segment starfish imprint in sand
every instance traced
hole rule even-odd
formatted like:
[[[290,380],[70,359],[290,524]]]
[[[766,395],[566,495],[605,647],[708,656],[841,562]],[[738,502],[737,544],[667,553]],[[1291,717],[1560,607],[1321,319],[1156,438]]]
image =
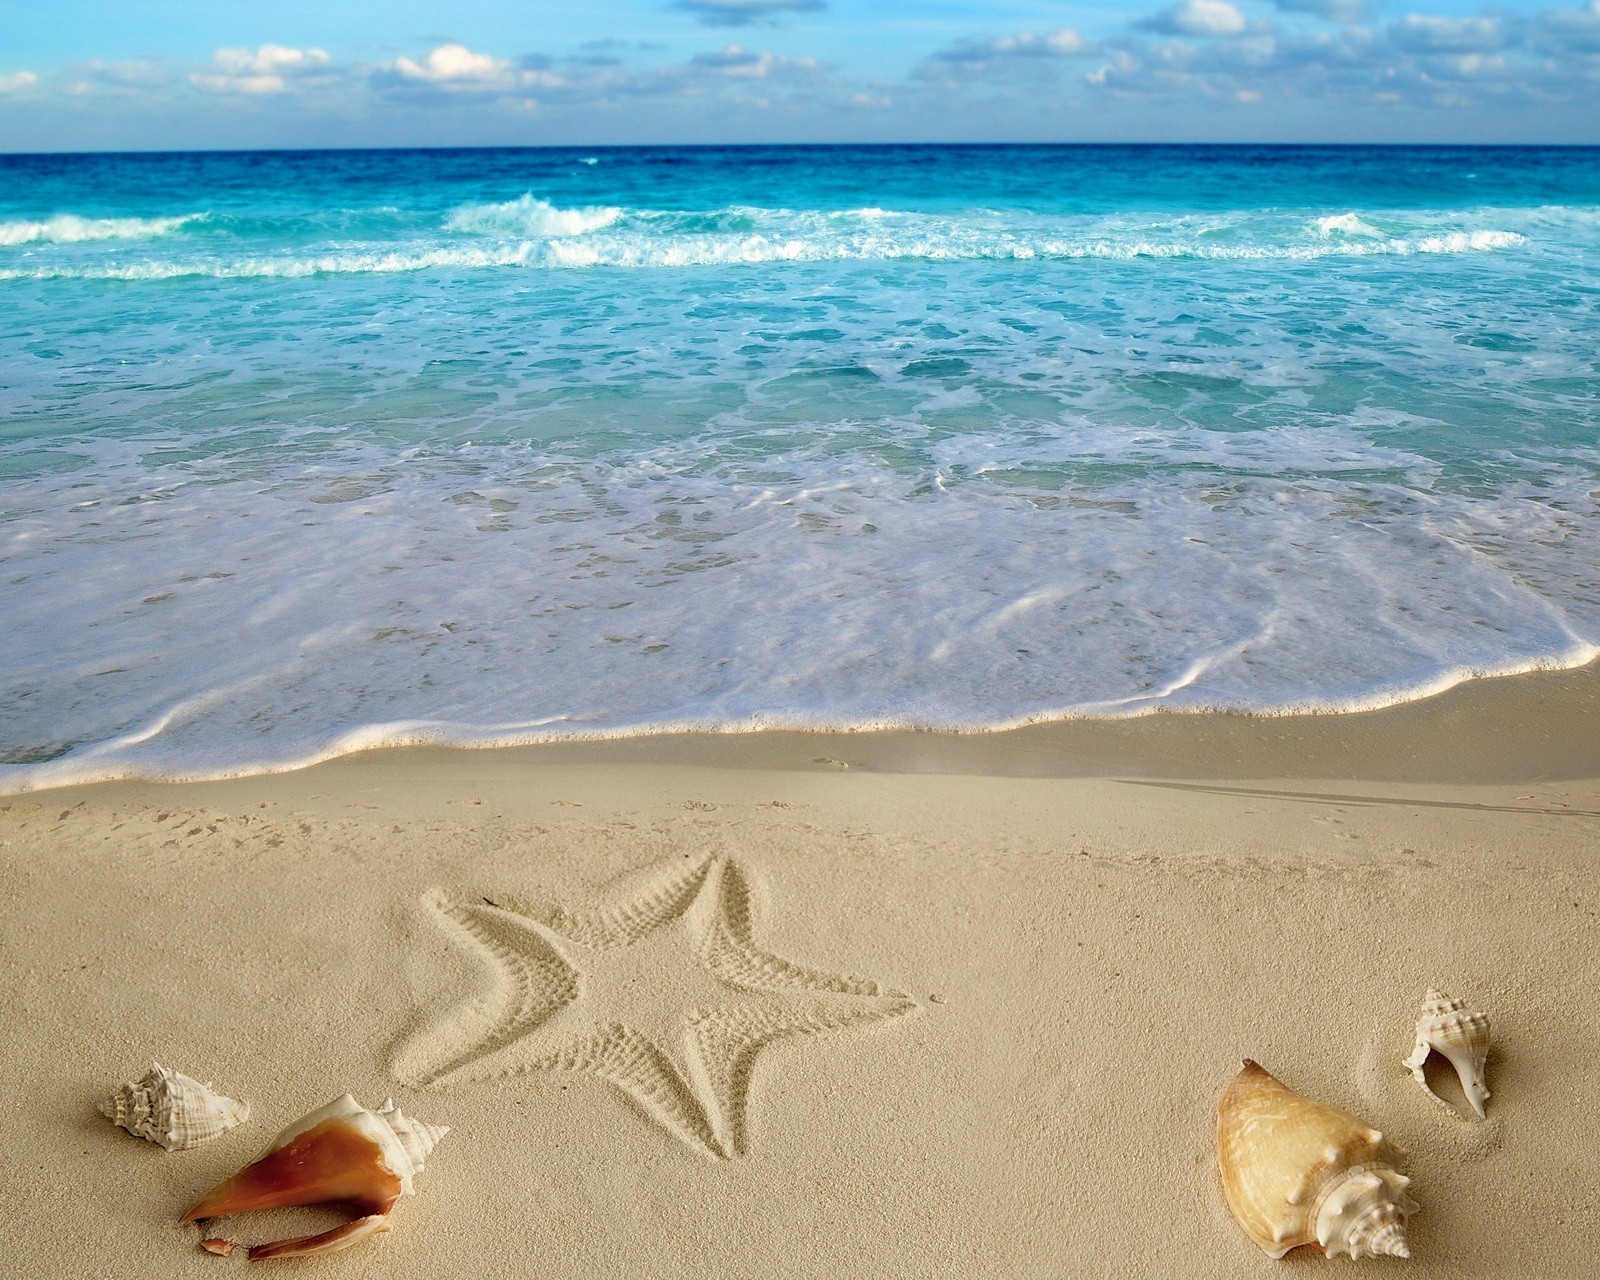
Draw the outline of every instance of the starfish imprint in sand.
[[[619,905],[582,912],[528,913],[485,897],[436,889],[425,901],[441,922],[491,961],[496,982],[490,1000],[465,1002],[448,1020],[470,1038],[455,1052],[418,1063],[408,1072],[418,1084],[441,1085],[504,1078],[534,1071],[582,1071],[608,1080],[686,1144],[716,1158],[734,1157],[745,1151],[745,1122],[754,1060],[762,1047],[780,1038],[826,1032],[899,1016],[917,1007],[907,995],[868,981],[801,967],[762,950],[752,941],[750,891],[739,866],[722,857],[657,878],[643,894]]]

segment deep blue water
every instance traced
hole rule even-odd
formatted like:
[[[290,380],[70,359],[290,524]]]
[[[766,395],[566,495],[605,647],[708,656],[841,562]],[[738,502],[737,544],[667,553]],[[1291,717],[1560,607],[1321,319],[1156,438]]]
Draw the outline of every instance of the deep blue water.
[[[0,158],[0,762],[0,788],[133,771],[185,776],[283,765],[370,743],[425,739],[486,743],[585,733],[763,724],[982,727],[1068,714],[1122,715],[1158,708],[1347,709],[1411,698],[1476,674],[1589,660],[1600,632],[1600,151],[1580,149],[866,147],[292,153]]]

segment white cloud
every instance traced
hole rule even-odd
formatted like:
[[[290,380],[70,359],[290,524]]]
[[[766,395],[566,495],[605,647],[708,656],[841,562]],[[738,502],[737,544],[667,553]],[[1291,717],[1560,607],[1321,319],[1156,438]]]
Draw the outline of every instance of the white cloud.
[[[379,92],[413,99],[445,94],[457,98],[504,99],[531,108],[543,96],[583,97],[582,84],[599,82],[616,60],[587,57],[567,60],[565,71],[556,69],[556,59],[530,54],[514,63],[511,59],[475,51],[458,42],[445,42],[418,60],[403,56],[372,69],[368,82]]]
[[[514,60],[473,51],[457,42],[438,47],[422,59],[401,58],[373,69],[368,81],[375,90],[394,99],[419,100],[446,95],[456,99],[500,102],[524,109],[543,107],[613,109],[626,99],[725,96],[760,106],[761,102],[743,97],[743,87],[755,84],[825,84],[828,69],[815,59],[785,56],[733,44],[671,64],[631,67],[616,57],[587,54],[558,58],[531,53]]]
[[[1248,108],[1273,103],[1338,103],[1358,107],[1390,103],[1431,108],[1487,107],[1491,104],[1580,104],[1600,83],[1600,0],[1520,18],[1484,14],[1456,19],[1410,14],[1376,32],[1360,23],[1340,22],[1331,29],[1253,21],[1227,0],[1180,0],[1135,26],[1159,36],[1129,34],[1100,41],[1098,49],[1082,38],[1058,42],[1028,34],[961,41],[933,54],[913,71],[913,81],[940,84],[949,96],[964,93],[963,80],[980,79],[1030,96],[1054,92],[1044,69],[1053,50],[1060,60],[1093,53],[1097,58],[1079,82],[1092,90],[1120,96],[1158,98],[1174,104],[1210,102]],[[1312,13],[1331,22],[1356,15],[1351,5],[1368,0],[1272,0],[1280,10]],[[954,99],[946,97],[940,109],[949,110]]]
[[[925,81],[969,77],[1001,78],[1013,74],[1027,74],[1036,78],[1055,74],[1046,69],[1051,62],[1094,54],[1096,46],[1071,27],[1041,32],[1024,31],[997,37],[960,40],[932,54],[913,71],[914,78]]]
[[[1513,108],[1536,136],[1593,138],[1600,81],[1600,0],[1540,0],[1555,7],[1520,14],[1485,10],[1468,17],[1418,15],[1397,4],[1380,27],[1356,19],[1373,0],[1270,0],[1249,13],[1304,17],[1246,17],[1240,0],[1143,0],[1157,14],[1096,42],[1070,27],[977,34],[933,50],[901,81],[848,77],[814,58],[773,53],[750,41],[670,58],[657,47],[610,40],[556,54],[480,51],[451,40],[405,57],[345,62],[320,49],[275,44],[219,49],[201,64],[160,58],[78,63],[35,72],[0,73],[0,100],[17,103],[47,94],[95,99],[107,122],[138,109],[181,111],[196,93],[225,96],[241,106],[215,108],[221,130],[229,114],[267,124],[308,105],[374,131],[425,120],[432,137],[473,136],[537,109],[549,122],[542,137],[627,136],[631,121],[644,120],[651,136],[762,136],[850,126],[890,108],[883,131],[911,126],[930,134],[1042,119],[1042,113],[1084,110],[1088,122],[1110,97],[1150,99],[1153,105],[1117,108],[1182,121],[1190,107],[1257,114],[1239,127],[1273,134],[1279,120],[1327,122],[1326,133],[1374,108],[1478,110],[1484,135]],[[721,4],[749,15],[800,11],[795,5]]]
[[[1503,76],[1510,67],[1504,56],[1495,54],[1471,53],[1438,58],[1429,62],[1428,71],[1430,78],[1463,81],[1471,81],[1497,78]]]
[[[703,24],[715,26],[741,26],[763,21],[771,21],[784,12],[817,12],[827,8],[826,0],[677,0],[676,7],[694,14]]]
[[[1091,46],[1075,29],[1062,28],[1044,33],[1023,32],[989,41],[987,47],[993,56],[1025,56],[1066,57],[1082,55]]]
[[[792,58],[765,52],[755,52],[734,43],[722,50],[695,55],[687,64],[691,70],[709,73],[716,76],[757,79],[775,75],[806,77],[822,71],[821,64],[811,58]]]
[[[1106,63],[1086,73],[1084,77],[1085,83],[1093,87],[1132,91],[1139,91],[1140,77],[1144,69],[1142,61],[1126,50],[1116,50]]]
[[[1494,51],[1506,46],[1508,39],[1497,18],[1473,17],[1459,19],[1411,14],[1389,27],[1390,38],[1400,48],[1410,52],[1455,54]]]
[[[1358,107],[1375,105],[1462,109],[1517,102],[1546,110],[1561,102],[1582,104],[1600,81],[1600,67],[1591,55],[1569,52],[1540,58],[1528,44],[1523,23],[1483,16],[1453,19],[1409,15],[1378,34],[1358,25],[1312,32],[1251,31],[1238,38],[1218,41],[1147,40],[1136,37],[1116,41],[1111,57],[1084,77],[1090,87],[1123,96],[1144,96],[1178,102],[1208,100],[1242,105],[1318,101]],[[1587,16],[1583,10],[1567,10],[1568,15]]]
[[[320,48],[300,49],[268,43],[254,50],[245,47],[218,49],[213,55],[210,71],[189,74],[189,84],[205,92],[256,95],[270,95],[284,92],[290,82],[328,72],[331,65],[329,55]]]
[[[460,88],[477,89],[510,87],[513,80],[510,60],[474,52],[459,42],[449,42],[436,47],[419,63],[403,56],[396,59],[391,70],[401,79],[444,88]]]
[[[1137,24],[1142,28],[1167,34],[1203,37],[1228,37],[1243,34],[1249,26],[1242,12],[1227,0],[1178,0],[1178,2]]]

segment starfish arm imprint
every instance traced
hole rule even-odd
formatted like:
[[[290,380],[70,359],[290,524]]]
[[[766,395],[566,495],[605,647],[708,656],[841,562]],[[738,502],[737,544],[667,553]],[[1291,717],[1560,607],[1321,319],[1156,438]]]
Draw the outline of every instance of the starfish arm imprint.
[[[725,1155],[709,1117],[692,1087],[657,1045],[625,1025],[614,1024],[583,1040],[571,1042],[552,1055],[527,1063],[527,1068],[591,1073],[606,1079],[632,1099],[647,1114],[688,1145],[716,1158]]]
[[[534,921],[467,893],[435,890],[424,901],[440,921],[488,959],[497,979],[499,1011],[478,1034],[464,1047],[416,1073],[414,1083],[426,1085],[442,1083],[449,1078],[462,1079],[467,1068],[517,1042],[578,995],[577,975],[562,959]]]
[[[707,891],[715,896],[716,909],[702,943],[703,961],[722,981],[740,990],[773,992],[796,991],[905,999],[904,993],[883,988],[870,980],[828,973],[796,964],[758,948],[753,941],[753,908],[751,892],[745,873],[734,863],[723,861]]]
[[[622,905],[581,912],[571,912],[557,908],[546,921],[550,929],[564,938],[587,947],[605,948],[626,945],[684,915],[692,906],[717,863],[717,859],[705,859],[677,875],[661,877],[642,895]]]
[[[871,1004],[830,1002],[781,1007],[745,1006],[729,1010],[719,1009],[696,1014],[691,1023],[694,1057],[701,1070],[710,1105],[705,1109],[718,1130],[717,1138],[726,1156],[737,1156],[746,1153],[747,1121],[753,1072],[759,1050],[778,1039],[829,1032],[896,1017],[917,1007],[911,1000],[889,998]]]

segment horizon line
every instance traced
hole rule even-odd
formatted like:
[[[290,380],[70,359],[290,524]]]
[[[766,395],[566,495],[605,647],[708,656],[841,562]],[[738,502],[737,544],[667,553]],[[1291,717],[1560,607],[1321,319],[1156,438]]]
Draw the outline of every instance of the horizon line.
[[[1304,150],[1355,149],[1422,150],[1535,150],[1600,151],[1600,143],[1546,142],[1204,141],[1200,140],[1128,141],[1047,141],[991,140],[979,141],[738,142],[626,143],[513,143],[410,146],[395,145],[162,148],[109,148],[101,150],[58,150],[0,151],[0,160],[122,156],[275,155],[548,151],[682,151],[864,149],[1112,149],[1116,148]]]

